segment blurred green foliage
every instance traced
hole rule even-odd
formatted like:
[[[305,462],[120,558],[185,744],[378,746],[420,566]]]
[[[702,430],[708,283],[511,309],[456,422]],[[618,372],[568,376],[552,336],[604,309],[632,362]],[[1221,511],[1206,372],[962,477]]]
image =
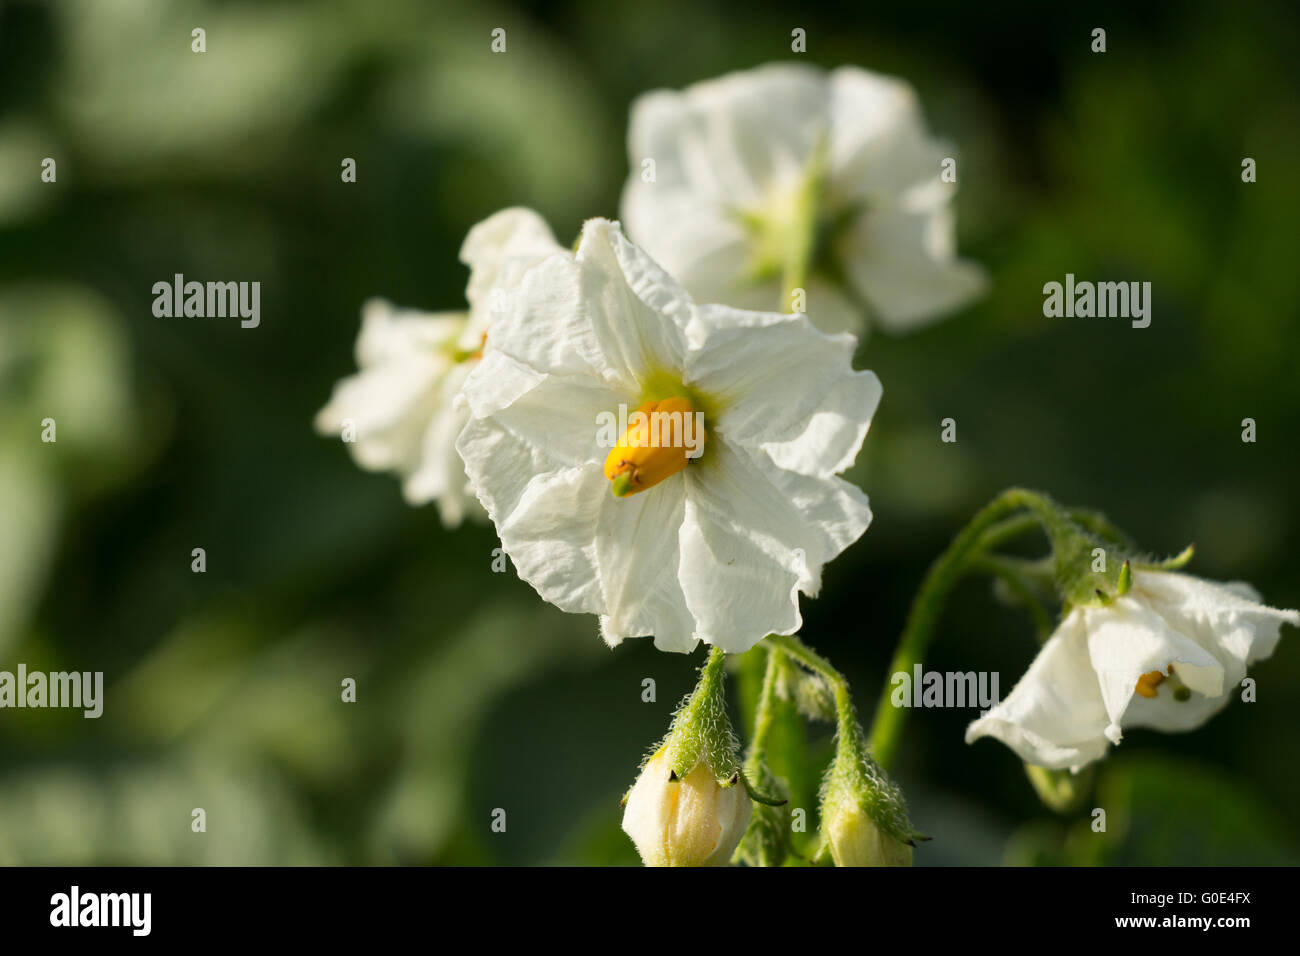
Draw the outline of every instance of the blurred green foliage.
[[[1064,502],[1102,509],[1148,549],[1173,553],[1194,540],[1199,574],[1252,580],[1275,606],[1300,606],[1295,450],[1300,152],[1297,16],[1291,4],[1113,4],[1084,13],[1016,3],[991,13],[955,2],[841,13],[838,3],[448,4],[401,1],[30,0],[0,6],[0,668],[104,670],[107,701],[99,721],[64,711],[0,711],[0,863],[635,863],[635,851],[618,830],[618,800],[703,659],[657,654],[647,641],[604,650],[592,619],[559,614],[513,576],[491,574],[491,529],[443,531],[433,510],[406,508],[393,479],[363,473],[309,425],[334,380],[350,372],[361,301],[373,294],[429,310],[460,307],[466,275],[455,254],[469,226],[507,204],[533,205],[567,240],[587,215],[616,215],[628,104],[639,93],[788,57],[791,28],[808,30],[808,60],[894,72],[917,85],[932,127],[959,147],[961,248],[991,269],[991,296],[952,320],[905,339],[869,338],[859,358],[881,376],[886,396],[853,476],[871,495],[877,522],[827,573],[822,597],[805,603],[805,638],[851,675],[862,713],[870,713],[911,596],[928,562],[975,507],[1010,483],[1042,487]],[[1300,800],[1295,714],[1300,713],[1300,659],[1293,632],[1256,672],[1260,693],[1189,736],[1133,732],[1098,776],[1108,833],[1092,834],[1086,809],[1060,820],[1038,805],[1014,755],[993,743],[962,744],[967,711],[913,714],[898,767],[917,825],[932,836],[916,863],[1296,863],[1298,838],[1285,810]],[[977,582],[958,591],[926,668],[1000,670],[1005,694],[1035,651],[1030,623]],[[151,285],[174,275],[262,281],[262,326],[153,317]],[[1042,286],[1065,276],[1153,281],[1153,325],[1042,318]],[[777,737],[810,744],[802,760],[829,756],[828,726],[783,721]],[[817,764],[807,765],[793,801],[811,807]],[[957,418],[957,445],[938,442],[941,418]],[[1108,53],[1088,52],[1095,25],[1108,29]],[[494,26],[508,29],[508,53],[489,53]],[[342,157],[358,160],[358,183],[339,182]],[[340,703],[341,678],[357,679],[358,703]],[[1259,182],[1240,182],[1242,157],[1258,160]],[[58,444],[39,442],[44,417],[58,420]],[[208,53],[190,53],[192,27],[206,28]],[[207,810],[208,833],[190,833],[191,808]],[[39,180],[44,156],[58,159],[58,183]],[[1240,442],[1242,418],[1258,421],[1259,443]],[[207,549],[207,573],[190,573],[193,547]],[[507,810],[507,833],[488,829],[493,809]],[[643,679],[657,681],[654,703],[641,701]]]

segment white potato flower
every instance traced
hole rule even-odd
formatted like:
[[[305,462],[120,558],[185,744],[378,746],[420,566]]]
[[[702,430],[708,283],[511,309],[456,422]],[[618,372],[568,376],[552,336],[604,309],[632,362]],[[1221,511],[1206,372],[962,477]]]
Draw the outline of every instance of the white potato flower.
[[[342,437],[362,469],[396,472],[403,477],[403,496],[413,506],[436,500],[444,525],[457,527],[465,516],[481,517],[485,514],[468,486],[462,461],[455,450],[455,441],[470,414],[458,399],[464,380],[482,356],[492,318],[506,308],[511,294],[528,268],[562,249],[543,220],[531,210],[511,207],[474,226],[463,243],[459,258],[472,269],[466,292],[470,307],[466,312],[431,313],[396,308],[382,299],[371,299],[363,305],[362,326],[356,345],[357,373],[337,383],[329,403],[316,415],[315,428],[321,434]]]
[[[967,743],[987,735],[1001,740],[1028,763],[1050,769],[1076,769],[1103,756],[1111,743],[1119,744],[1123,728],[1142,727],[1171,732],[1195,729],[1228,704],[1246,675],[1247,665],[1272,655],[1283,623],[1300,624],[1300,612],[1266,607],[1248,584],[1212,582],[1170,571],[1134,570],[1132,590],[1101,607],[1078,607],[1067,614],[1008,697],[967,728]]]
[[[792,308],[783,298],[783,282],[794,242],[808,229],[811,265],[800,286],[806,290],[806,312],[825,332],[862,331],[864,311],[889,332],[903,331],[954,311],[980,294],[987,283],[982,268],[956,257],[952,181],[943,181],[943,164],[952,152],[927,134],[915,92],[905,81],[846,66],[829,73],[810,66],[778,63],[700,83],[681,91],[653,91],[633,103],[629,135],[630,176],[623,194],[621,214],[630,238],[645,249],[699,301],[720,302],[746,309]]]
[[[861,535],[872,517],[865,494],[836,475],[855,459],[882,392],[875,374],[852,370],[853,338],[819,333],[804,316],[750,312],[696,302],[611,222],[587,221],[577,253],[555,256],[527,273],[509,312],[493,325],[492,345],[464,385],[472,417],[457,443],[470,478],[519,574],[547,600],[566,611],[598,614],[607,643],[652,634],[659,649],[688,652],[701,640],[730,652],[746,651],[769,633],[794,633],[801,625],[797,594],[818,592],[822,567]],[[631,411],[679,417],[687,434],[666,427],[656,439],[639,426]],[[608,422],[628,420],[621,439]]]

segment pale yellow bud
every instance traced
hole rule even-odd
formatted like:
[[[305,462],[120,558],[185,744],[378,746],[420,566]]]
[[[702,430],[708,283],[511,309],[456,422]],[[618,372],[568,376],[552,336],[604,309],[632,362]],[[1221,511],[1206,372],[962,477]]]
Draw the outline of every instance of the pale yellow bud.
[[[823,824],[833,860],[837,866],[912,866],[912,847],[890,836],[879,829],[853,799],[843,799],[827,811]]]
[[[645,765],[627,800],[622,827],[633,841],[646,866],[722,866],[728,863],[748,825],[753,806],[740,780],[725,786],[718,783],[703,759],[682,779],[672,779],[665,748],[660,749]]]

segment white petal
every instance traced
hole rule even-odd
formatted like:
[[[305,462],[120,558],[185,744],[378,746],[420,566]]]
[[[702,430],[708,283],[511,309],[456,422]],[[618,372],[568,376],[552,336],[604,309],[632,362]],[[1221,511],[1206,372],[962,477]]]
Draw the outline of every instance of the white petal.
[[[443,524],[449,528],[456,528],[466,516],[486,517],[486,513],[470,490],[463,463],[455,447],[456,440],[470,416],[468,408],[455,400],[470,369],[467,363],[462,363],[444,378],[441,386],[440,407],[432,416],[425,431],[417,464],[403,483],[403,495],[408,502],[416,506],[436,499]]]
[[[1117,598],[1108,606],[1082,610],[1088,633],[1088,649],[1110,720],[1106,734],[1118,743],[1126,712],[1133,700],[1141,699],[1135,692],[1141,675],[1155,671],[1165,674],[1172,663],[1179,662],[1180,672],[1190,676],[1201,694],[1218,699],[1223,693],[1224,668],[1218,660],[1188,637],[1175,630],[1143,601],[1129,596]],[[1160,693],[1174,708],[1179,706],[1167,689]]]
[[[1008,696],[989,712],[969,725],[965,739],[969,743],[983,736],[992,736],[1002,741],[1028,763],[1052,769],[1076,768],[1103,756],[1109,744],[1104,731],[1109,721],[1095,674],[1090,665],[1081,613],[1076,610],[1063,620]]]
[[[647,866],[666,866],[666,834],[676,803],[671,796],[669,777],[670,769],[662,751],[646,763],[628,796],[621,824],[623,831],[631,838]]]
[[[802,525],[798,546],[803,553],[803,568],[799,583],[800,591],[814,598],[820,592],[822,568],[850,546],[865,532],[873,517],[867,497],[856,485],[838,478],[815,478],[776,468],[756,456],[754,462],[758,470],[764,473],[781,499],[788,504],[792,517]]]
[[[827,78],[820,70],[796,64],[774,64],[694,85],[683,92],[655,91],[642,96],[632,105],[628,144],[637,175],[642,157],[656,159],[656,186],[685,187],[702,200],[744,208],[762,200],[770,184],[800,175],[826,129],[828,100]]]
[[[464,385],[467,404],[475,414],[456,443],[472,485],[498,527],[518,506],[526,486],[536,476],[602,464],[607,450],[600,448],[597,415],[617,406],[618,396],[598,385],[581,380],[541,376],[497,350],[486,354]]]
[[[688,192],[668,189],[659,183],[642,183],[637,181],[624,190],[621,207],[621,215],[629,236],[639,244],[699,302],[725,302],[741,308],[772,309],[779,305],[780,289],[778,283],[756,283],[748,277],[753,255],[748,232],[730,210],[719,206],[712,206]]]
[[[889,331],[903,331],[940,318],[980,296],[988,284],[983,269],[971,262],[955,258],[953,249],[955,229],[952,212],[946,208],[913,211],[896,205],[869,209],[856,222],[852,231],[841,240],[836,252],[850,283],[872,308],[874,317]]]
[[[576,257],[554,256],[525,274],[518,296],[519,305],[495,324],[490,335],[494,347],[543,374],[594,379],[633,397],[639,393],[642,383],[656,369],[681,367],[685,349],[683,333],[693,307],[686,293],[646,255],[624,239],[617,225],[604,220],[587,221]]]
[[[362,308],[362,326],[355,347],[357,367],[364,369],[410,358],[417,355],[430,355],[442,353],[457,340],[467,322],[467,314],[463,312],[430,313],[411,309],[396,308],[384,299],[374,298],[366,301]]]
[[[331,399],[317,414],[313,425],[319,434],[337,438],[341,436],[345,421],[351,420],[355,427],[355,441],[346,444],[359,465],[369,470],[408,469],[417,463],[421,438],[429,420],[438,408],[438,380],[444,369],[437,361],[417,359],[360,372],[336,383]]]
[[[1187,634],[1221,660],[1228,658],[1245,666],[1270,656],[1279,640],[1281,624],[1300,625],[1300,613],[1294,610],[1279,610],[1260,604],[1258,592],[1243,582],[1220,584],[1182,573],[1155,571],[1136,571],[1133,588],[1145,596],[1153,608],[1179,630]]]
[[[598,509],[589,506],[596,496],[610,494],[607,482],[598,463],[538,475],[528,482],[513,509],[504,514],[494,509],[493,500],[484,500],[482,478],[474,476],[476,487],[498,530],[502,545],[514,564],[520,577],[535,588],[541,597],[567,612],[604,613],[597,553]],[[482,422],[473,420],[462,435],[461,450],[465,450],[464,436]]]
[[[626,396],[603,386],[598,380],[576,377],[546,376],[517,361],[499,348],[487,353],[466,381],[464,392],[467,406],[476,418],[490,417],[522,443],[539,445],[538,470],[551,470],[594,462],[602,463],[609,449],[599,445],[601,416],[606,413],[617,415],[618,405],[627,403]]]
[[[504,296],[517,288],[527,270],[555,254],[563,254],[566,250],[557,243],[549,227],[537,213],[524,207],[513,207],[501,211],[474,226],[467,235],[460,250],[460,260],[471,268],[471,273],[465,295],[471,306],[472,319],[461,343],[464,348],[477,349],[492,320],[508,308],[510,302]]]
[[[608,613],[601,620],[602,635],[612,647],[628,637],[653,636],[659,650],[691,652],[699,642],[694,636],[694,623],[678,580],[680,559],[677,533],[684,519],[685,482],[681,474],[665,480],[647,492],[619,499],[604,488],[596,544],[601,586]]]
[[[828,336],[816,331],[805,316],[746,313],[720,306],[701,306],[698,317],[708,330],[687,369],[688,381],[716,398],[723,409],[715,427],[732,443],[763,451],[781,468],[826,478],[853,464],[882,395],[879,380],[871,371],[853,372],[851,363],[855,342],[850,335]]]
[[[699,463],[688,468],[685,518],[681,528],[681,583],[688,606],[697,621],[697,637],[732,653],[746,651],[769,633],[792,633],[802,625],[798,604],[798,590],[815,591],[819,585],[822,565],[858,537],[871,519],[865,496],[845,482],[814,479],[779,470],[719,441]]]
[[[920,182],[938,181],[945,152],[941,143],[926,134],[917,95],[911,85],[902,80],[853,67],[842,67],[833,72],[830,79],[830,185],[837,199],[850,201],[890,199]]]

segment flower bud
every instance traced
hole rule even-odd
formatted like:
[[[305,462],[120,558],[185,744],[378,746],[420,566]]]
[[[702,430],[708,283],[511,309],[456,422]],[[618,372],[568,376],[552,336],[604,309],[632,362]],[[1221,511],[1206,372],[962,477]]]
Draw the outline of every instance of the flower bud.
[[[728,863],[746,830],[753,807],[744,785],[738,780],[722,785],[714,778],[706,761],[702,758],[684,778],[678,779],[672,775],[666,744],[645,765],[627,799],[622,828],[632,839],[646,866],[722,866]]]
[[[883,832],[853,799],[847,797],[823,809],[825,816],[823,822],[825,836],[835,865],[839,867],[860,866],[912,866],[912,847]]]

